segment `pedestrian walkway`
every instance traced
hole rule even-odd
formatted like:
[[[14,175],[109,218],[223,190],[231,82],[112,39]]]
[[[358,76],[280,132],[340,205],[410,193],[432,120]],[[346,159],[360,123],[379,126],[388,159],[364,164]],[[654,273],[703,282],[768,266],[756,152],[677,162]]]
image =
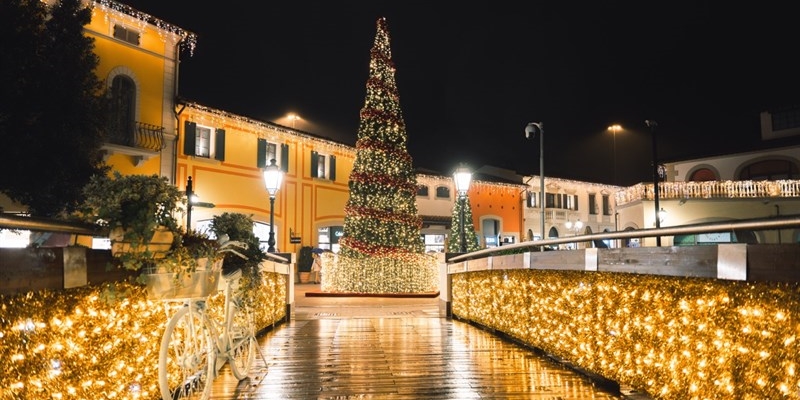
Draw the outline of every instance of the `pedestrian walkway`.
[[[214,382],[212,399],[542,399],[622,399],[627,397],[604,388],[594,381],[546,357],[465,322],[440,318],[437,298],[313,297],[306,297],[305,292],[319,289],[319,285],[297,284],[296,289],[296,304],[291,321],[276,327],[258,339],[265,360],[257,358],[248,378],[240,382],[233,377],[227,364]]]

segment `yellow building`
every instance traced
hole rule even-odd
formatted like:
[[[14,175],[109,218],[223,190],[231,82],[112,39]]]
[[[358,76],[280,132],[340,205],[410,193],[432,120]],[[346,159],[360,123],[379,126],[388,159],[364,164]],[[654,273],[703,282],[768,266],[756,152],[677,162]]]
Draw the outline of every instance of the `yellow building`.
[[[192,213],[193,227],[201,227],[215,215],[230,211],[254,216],[257,236],[266,241],[270,216],[269,195],[265,187],[262,172],[272,158],[284,172],[283,182],[275,200],[275,228],[276,249],[280,252],[294,252],[302,245],[336,247],[336,232],[340,232],[344,219],[344,208],[349,196],[348,182],[355,158],[355,148],[278,125],[259,121],[190,103],[182,103],[178,115],[179,131],[176,180],[185,183],[192,176],[194,191],[203,203],[212,203],[214,208],[194,207]],[[291,237],[300,238],[299,243],[292,243]]]

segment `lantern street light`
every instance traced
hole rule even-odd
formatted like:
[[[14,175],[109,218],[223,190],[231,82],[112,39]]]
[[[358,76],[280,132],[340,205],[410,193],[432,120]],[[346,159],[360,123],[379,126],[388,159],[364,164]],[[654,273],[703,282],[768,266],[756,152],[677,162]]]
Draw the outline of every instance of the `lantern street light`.
[[[651,129],[652,149],[652,169],[654,189],[653,188],[654,197],[655,225],[656,229],[659,229],[661,225],[659,198],[659,167],[657,159],[657,145],[655,129],[657,125],[656,121],[650,120],[645,120],[645,124]],[[661,237],[656,235],[656,246],[661,247]]]
[[[192,177],[189,175],[186,186],[185,191],[187,198],[187,216],[186,229],[187,233],[191,231],[191,218],[193,203],[194,191],[193,193]]]
[[[540,200],[539,204],[540,212],[540,222],[541,238],[545,240],[545,186],[544,165],[543,122],[531,122],[526,125],[525,131],[526,139],[531,139],[535,137],[538,132],[540,140],[540,154],[539,158],[540,166],[539,172],[540,176]],[[540,246],[540,251],[544,251],[544,246]]]
[[[466,205],[466,200],[467,194],[472,178],[472,173],[468,167],[461,165],[454,171],[453,176],[455,185],[459,198],[458,200],[460,204],[460,249],[461,253],[466,253],[466,241],[465,234],[464,213]]]
[[[617,171],[616,148],[616,135],[619,130],[621,130],[621,126],[619,124],[615,124],[608,127],[608,130],[612,132],[613,136],[613,145],[612,149],[613,165],[613,184],[617,186]]]
[[[270,226],[267,251],[270,253],[275,253],[274,220],[274,208],[275,196],[281,185],[283,177],[283,172],[276,164],[276,159],[271,159],[269,164],[264,170],[263,174],[265,185],[270,197]]]

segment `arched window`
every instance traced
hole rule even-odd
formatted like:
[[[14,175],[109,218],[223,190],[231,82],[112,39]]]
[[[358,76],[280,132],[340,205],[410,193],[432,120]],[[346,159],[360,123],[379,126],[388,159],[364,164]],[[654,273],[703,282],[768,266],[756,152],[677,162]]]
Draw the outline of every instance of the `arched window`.
[[[450,197],[450,190],[448,187],[442,186],[438,186],[436,189],[436,198],[441,199],[449,199]]]
[[[417,192],[417,196],[422,197],[428,197],[428,186],[424,185],[418,185]]]
[[[702,181],[716,181],[717,178],[713,171],[707,168],[702,168],[693,172],[689,178],[689,181],[701,182]]]
[[[765,160],[752,163],[743,168],[739,174],[739,180],[770,180],[793,179],[798,179],[800,175],[796,164],[788,160],[782,160],[776,159],[774,160]]]
[[[129,146],[133,146],[133,137],[135,125],[135,118],[136,90],[134,81],[130,78],[124,75],[118,75],[113,78],[111,89],[110,120],[109,133],[112,142]]]

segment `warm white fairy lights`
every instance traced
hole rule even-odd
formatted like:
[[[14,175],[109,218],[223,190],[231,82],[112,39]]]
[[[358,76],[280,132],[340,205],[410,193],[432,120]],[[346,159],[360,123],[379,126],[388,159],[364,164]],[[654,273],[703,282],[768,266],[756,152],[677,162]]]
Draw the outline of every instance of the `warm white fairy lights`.
[[[352,258],[330,253],[322,253],[322,259],[324,275],[321,288],[323,292],[384,294],[393,293],[434,293],[438,291],[438,273],[437,260],[433,255],[413,253],[395,254],[383,256],[376,255],[368,258]]]
[[[134,23],[143,31],[149,25],[154,26],[162,40],[166,40],[164,32],[174,35],[181,39],[180,44],[189,51],[192,56],[196,46],[197,38],[196,34],[190,32],[126,5],[112,0],[93,0],[89,2],[91,7],[96,7],[101,10],[106,14],[106,19],[110,14],[117,18],[123,18]]]
[[[776,284],[629,274],[528,270],[493,270],[452,275],[452,310],[454,315],[500,331],[594,373],[646,392],[658,399],[800,399],[800,343],[800,284]]]
[[[116,283],[58,291],[43,291],[11,296],[0,296],[0,360],[6,360],[0,367],[0,399],[121,399],[153,399],[158,397],[158,382],[157,369],[160,340],[167,319],[162,302],[148,300],[143,287],[125,283]],[[263,285],[255,293],[258,306],[254,308],[257,328],[261,329],[285,319],[286,289],[286,276],[274,273],[263,273]],[[209,298],[208,312],[215,318],[221,319],[224,297],[221,293]]]

